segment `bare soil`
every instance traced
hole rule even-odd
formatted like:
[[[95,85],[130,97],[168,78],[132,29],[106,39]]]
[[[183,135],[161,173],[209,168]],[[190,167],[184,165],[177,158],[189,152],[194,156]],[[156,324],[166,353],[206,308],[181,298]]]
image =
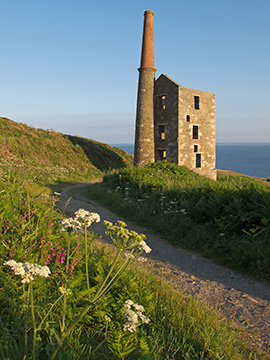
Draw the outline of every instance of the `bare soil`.
[[[213,261],[204,258],[196,253],[187,251],[171,244],[165,240],[151,234],[147,230],[132,223],[114,214],[93,201],[88,200],[80,196],[79,190],[83,187],[91,185],[88,183],[78,183],[64,188],[59,198],[58,205],[61,210],[65,209],[69,212],[73,213],[80,208],[93,212],[97,212],[101,217],[102,221],[93,225],[90,229],[103,238],[106,242],[105,231],[105,227],[102,222],[104,220],[115,222],[118,220],[126,221],[128,228],[140,233],[144,233],[147,237],[147,243],[152,249],[148,262],[156,272],[163,276],[167,281],[172,283],[177,287],[182,287],[186,293],[194,296],[218,310],[225,316],[230,318],[237,324],[245,329],[248,333],[248,337],[247,341],[252,345],[261,348],[267,353],[265,359],[270,359],[270,284],[255,280],[223,266],[217,265]],[[69,196],[72,191],[73,197]]]

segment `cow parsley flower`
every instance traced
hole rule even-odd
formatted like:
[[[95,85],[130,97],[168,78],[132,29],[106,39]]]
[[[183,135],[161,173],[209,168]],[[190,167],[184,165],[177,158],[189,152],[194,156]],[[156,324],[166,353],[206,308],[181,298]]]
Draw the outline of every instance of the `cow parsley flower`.
[[[43,266],[36,264],[32,264],[28,262],[20,263],[22,262],[17,262],[14,260],[11,260],[4,262],[4,265],[10,266],[12,270],[13,270],[15,275],[20,275],[22,278],[21,282],[24,283],[29,283],[32,279],[33,281],[35,276],[39,276],[47,278],[50,274],[50,270],[48,266]]]
[[[100,218],[99,214],[87,211],[83,209],[80,209],[75,212],[75,217],[73,218],[67,218],[61,221],[60,222],[62,226],[59,231],[67,231],[82,232],[85,225],[87,226],[85,227],[90,227],[93,222],[100,222]]]
[[[72,218],[67,218],[60,221],[60,222],[62,226],[60,229],[60,233],[62,231],[67,231],[72,232],[70,231],[78,232],[82,230],[82,224],[78,221]]]
[[[126,300],[123,306],[125,308],[130,309],[132,305],[134,305],[133,301],[131,300]]]
[[[141,241],[139,244],[139,246],[140,250],[144,251],[146,253],[150,253],[152,250],[146,243],[145,241]]]
[[[86,227],[92,226],[90,225],[94,222],[100,222],[100,218],[99,214],[87,211],[83,209],[80,209],[75,212],[75,220],[81,222],[82,222],[88,226]]]
[[[125,322],[123,326],[123,330],[125,331],[134,332],[136,331],[136,328],[139,323],[139,322],[148,324],[150,321],[150,319],[146,317],[143,313],[145,310],[143,306],[136,304],[131,300],[126,300],[123,306],[125,308],[124,313]]]

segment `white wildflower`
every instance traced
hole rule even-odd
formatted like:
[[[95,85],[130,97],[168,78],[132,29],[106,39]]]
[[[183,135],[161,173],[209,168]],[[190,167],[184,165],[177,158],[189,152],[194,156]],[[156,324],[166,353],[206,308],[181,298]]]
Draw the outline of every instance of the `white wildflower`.
[[[88,228],[94,222],[100,222],[100,218],[99,214],[87,211],[83,209],[79,209],[79,210],[75,212],[75,221],[82,221]]]
[[[219,236],[223,236],[222,237],[226,235],[224,233],[220,233]]]
[[[134,304],[133,305],[133,306],[135,309],[136,310],[139,312],[144,312],[145,310],[143,306],[142,305]]]
[[[140,250],[144,251],[146,253],[150,253],[152,250],[146,243],[145,241],[141,241],[139,244],[139,246]]]
[[[72,218],[66,218],[59,222],[62,224],[62,228],[61,226],[60,231],[71,231],[71,230],[75,232],[82,231],[82,224],[78,221]]]
[[[181,209],[180,212],[184,214],[186,214],[186,210],[185,209]]]
[[[143,313],[145,310],[143,306],[141,305],[136,304],[131,300],[126,300],[123,306],[125,308],[124,313],[124,317],[126,321],[123,326],[123,330],[125,331],[134,332],[136,331],[136,328],[140,320],[142,324],[143,323],[148,324],[150,321],[150,319],[146,317]],[[130,309],[133,308],[134,310]]]
[[[34,280],[34,276],[48,277],[51,273],[49,268],[47,267],[49,266],[43,266],[36,264],[32,264],[28,262],[20,263],[22,262],[17,262],[13,260],[11,260],[4,262],[4,265],[10,266],[12,270],[13,270],[15,275],[20,275],[23,279],[20,281],[23,283],[28,283],[32,280]]]
[[[142,322],[143,323],[144,323],[148,324],[150,321],[150,319],[148,318],[143,314],[141,312],[137,312],[138,315]]]
[[[61,221],[62,226],[59,231],[71,231],[71,230],[75,232],[82,231],[83,229],[83,225],[86,225],[88,228],[94,221],[99,222],[100,222],[100,218],[99,214],[95,213],[90,213],[90,212],[83,209],[80,209],[75,212],[75,218],[67,218]]]
[[[124,315],[127,321],[130,322],[131,322],[136,324],[138,321],[138,316],[136,312],[132,310],[128,309],[126,309],[124,313]]]
[[[130,307],[134,304],[132,300],[126,300],[123,306],[124,307],[130,309]]]
[[[136,332],[136,324],[127,322],[123,325],[123,330],[126,331],[132,332]]]

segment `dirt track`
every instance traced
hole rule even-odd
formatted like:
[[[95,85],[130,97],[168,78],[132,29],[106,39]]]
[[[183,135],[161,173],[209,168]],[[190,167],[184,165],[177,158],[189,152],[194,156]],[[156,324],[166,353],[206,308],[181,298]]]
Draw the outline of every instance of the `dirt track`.
[[[66,205],[68,199],[67,211],[74,213],[79,208],[99,213],[102,220],[107,220],[113,222],[120,220],[125,221],[130,229],[143,233],[147,236],[147,244],[153,249],[149,260],[154,268],[161,272],[169,281],[173,282],[175,286],[180,286],[184,289],[186,293],[191,294],[213,306],[221,311],[225,315],[236,321],[236,323],[246,328],[249,334],[254,338],[254,342],[257,346],[261,345],[265,349],[270,350],[270,285],[249,278],[227,268],[217,265],[210,260],[204,258],[197,254],[182,249],[170,244],[165,240],[151,234],[145,229],[137,226],[114,214],[92,201],[87,200],[79,195],[79,190],[75,194],[74,191],[91,184],[79,183],[67,187],[63,189],[60,197],[58,203],[59,208],[63,209]],[[92,225],[91,230],[100,235],[104,236],[105,226],[101,223]],[[71,191],[76,195],[70,199],[70,192]]]

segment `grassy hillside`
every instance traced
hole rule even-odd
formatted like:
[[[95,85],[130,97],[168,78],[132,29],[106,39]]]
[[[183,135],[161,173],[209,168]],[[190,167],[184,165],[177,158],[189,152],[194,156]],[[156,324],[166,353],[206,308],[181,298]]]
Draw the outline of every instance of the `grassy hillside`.
[[[64,135],[53,130],[48,130],[36,129],[20,123],[15,122],[6,118],[0,118],[0,163],[2,166],[11,164],[38,168],[54,170],[54,178],[63,181],[65,177],[71,180],[82,180],[91,178],[101,176],[104,171],[111,169],[119,169],[131,164],[132,160],[132,156],[123,151],[95,141],[73,136]]]

